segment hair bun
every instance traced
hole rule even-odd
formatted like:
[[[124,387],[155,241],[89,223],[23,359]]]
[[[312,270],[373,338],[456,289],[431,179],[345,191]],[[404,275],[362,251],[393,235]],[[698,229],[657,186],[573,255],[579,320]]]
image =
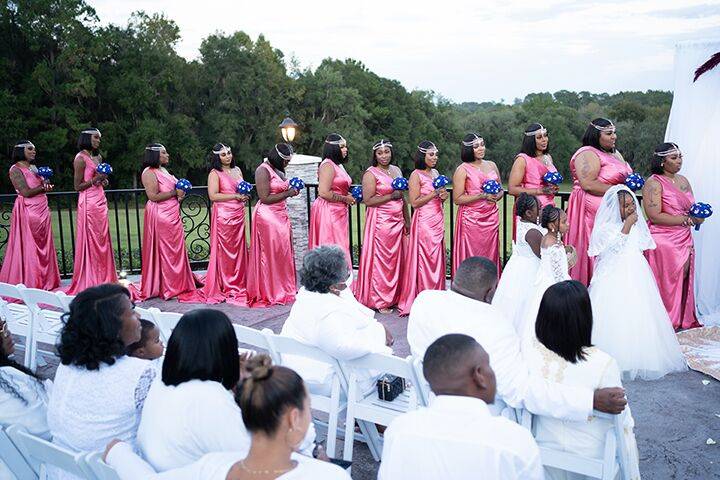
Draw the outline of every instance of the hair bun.
[[[255,381],[261,381],[269,378],[272,374],[272,360],[267,354],[257,354],[248,360],[247,369],[250,374],[250,377]]]

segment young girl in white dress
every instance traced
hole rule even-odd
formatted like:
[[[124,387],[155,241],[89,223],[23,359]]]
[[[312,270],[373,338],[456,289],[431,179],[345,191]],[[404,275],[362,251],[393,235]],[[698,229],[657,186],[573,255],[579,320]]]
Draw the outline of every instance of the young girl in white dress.
[[[548,231],[539,225],[539,204],[536,197],[523,192],[519,195],[515,204],[518,219],[516,241],[513,246],[512,255],[505,267],[492,301],[504,314],[506,319],[517,325],[518,317],[524,313],[528,292],[532,290],[540,263],[540,251],[542,238]]]
[[[616,185],[607,191],[597,212],[588,250],[589,257],[597,257],[592,280],[589,289],[592,302],[594,320],[592,336],[593,343],[614,357],[627,379],[638,377],[648,380],[659,378],[670,372],[686,370],[687,366],[649,265],[643,254],[643,250],[654,249],[655,245],[636,197],[625,185]]]

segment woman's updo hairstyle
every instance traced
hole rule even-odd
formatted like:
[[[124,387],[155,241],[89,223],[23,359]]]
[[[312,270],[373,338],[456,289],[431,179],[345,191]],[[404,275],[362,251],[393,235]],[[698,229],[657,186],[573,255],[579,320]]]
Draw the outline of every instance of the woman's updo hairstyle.
[[[282,416],[290,408],[303,409],[306,393],[302,378],[294,371],[286,367],[273,365],[269,356],[265,354],[258,354],[249,359],[245,367],[247,376],[239,388],[237,402],[241,410],[243,421],[248,431],[253,433],[262,432],[269,436],[274,435],[278,430]]]
[[[560,219],[561,214],[562,210],[554,205],[550,204],[545,206],[542,210],[541,217],[541,226],[547,229],[550,223],[552,223]]]
[[[650,163],[650,169],[652,174],[662,175],[664,171],[663,165],[665,160],[665,155],[660,155],[663,153],[669,151],[676,150],[674,149],[680,150],[676,143],[669,142],[658,144],[655,148]]]
[[[539,207],[539,203],[536,197],[525,192],[522,192],[518,197],[515,204],[516,208],[516,215],[522,218],[524,218],[526,212],[530,210],[535,206]]]

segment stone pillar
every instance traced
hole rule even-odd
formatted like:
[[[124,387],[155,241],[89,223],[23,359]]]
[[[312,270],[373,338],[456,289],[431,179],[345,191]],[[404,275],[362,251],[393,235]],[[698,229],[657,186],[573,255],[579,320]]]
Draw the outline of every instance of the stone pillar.
[[[308,240],[308,205],[307,190],[302,190],[299,195],[292,197],[287,200],[288,209],[293,231],[293,243],[295,254],[295,260],[296,268],[299,270],[302,264],[302,259],[307,250]],[[303,180],[306,184],[317,184],[318,180],[318,168],[321,161],[320,157],[296,154],[294,154],[291,163],[286,167],[286,178],[298,177]],[[315,198],[314,189],[310,188],[311,192],[310,205]]]

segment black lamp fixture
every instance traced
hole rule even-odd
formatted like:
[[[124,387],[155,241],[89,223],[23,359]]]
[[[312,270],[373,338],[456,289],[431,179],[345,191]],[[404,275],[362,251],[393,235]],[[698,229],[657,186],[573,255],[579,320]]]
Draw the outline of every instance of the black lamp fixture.
[[[292,143],[296,135],[298,129],[298,125],[293,119],[289,117],[289,113],[287,113],[286,116],[279,126],[283,138],[285,142]]]

